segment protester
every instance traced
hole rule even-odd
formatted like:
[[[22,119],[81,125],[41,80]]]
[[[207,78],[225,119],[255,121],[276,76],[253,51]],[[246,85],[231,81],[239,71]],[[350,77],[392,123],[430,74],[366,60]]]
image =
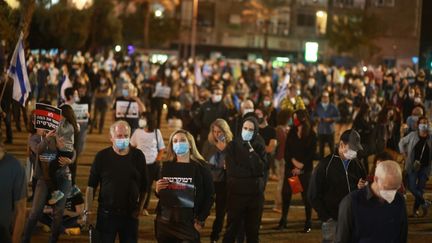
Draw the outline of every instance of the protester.
[[[208,135],[208,140],[203,147],[203,156],[209,163],[215,191],[215,208],[216,212],[215,219],[213,223],[212,230],[210,237],[210,242],[217,242],[219,238],[219,234],[221,233],[225,218],[227,203],[226,170],[225,159],[226,155],[225,151],[226,145],[233,140],[233,136],[229,127],[226,121],[222,119],[217,119],[210,125],[210,131]]]
[[[413,207],[413,216],[416,217],[422,216],[423,217],[426,215],[431,204],[432,203],[424,198],[424,192],[428,178],[431,172],[432,150],[432,138],[429,133],[428,124],[428,120],[425,116],[419,117],[417,124],[419,131],[413,131],[399,141],[399,146],[400,152],[404,155],[405,161],[405,167],[407,179],[407,185],[408,189],[413,195],[415,199]],[[422,210],[422,213],[418,212],[420,206]]]
[[[90,133],[92,132],[93,128],[98,129],[100,135],[103,131],[104,125],[106,112],[108,108],[108,104],[110,100],[112,93],[112,81],[111,81],[105,71],[101,71],[100,74],[99,84],[96,85],[94,105],[94,112],[92,125],[89,132]]]
[[[306,218],[303,231],[304,233],[308,233],[311,231],[312,223],[312,209],[307,194],[308,189],[313,167],[313,160],[315,155],[317,140],[316,135],[312,129],[309,121],[309,117],[305,110],[299,110],[294,113],[294,126],[289,132],[285,144],[285,171],[283,180],[282,195],[282,215],[277,228],[278,230],[287,228],[287,220],[289,208],[291,204],[292,193],[292,189],[289,183],[289,178],[292,177],[298,176],[303,189],[301,193],[304,206],[305,206],[305,214]]]
[[[308,195],[313,207],[317,212],[322,224],[322,232],[323,242],[333,242],[335,238],[336,227],[338,218],[338,208],[341,201],[347,194],[355,190],[366,182],[366,171],[363,166],[356,158],[358,151],[362,149],[360,141],[360,135],[355,130],[351,129],[343,132],[341,136],[337,151],[333,154],[329,155],[322,160],[315,169],[311,180]]]
[[[146,111],[144,105],[137,96],[136,90],[132,83],[124,83],[122,91],[122,96],[116,98],[114,102],[113,109],[114,120],[124,120],[128,123],[131,128],[132,134],[139,126],[138,121],[139,123],[139,115]],[[119,102],[122,102],[126,104],[124,107],[117,109],[120,105]],[[121,108],[125,108],[124,110]]]
[[[359,190],[354,191],[347,195],[340,203],[336,236],[335,243],[354,243],[367,241],[372,242],[398,242],[402,243],[407,242],[408,224],[405,200],[403,196],[396,191],[401,187],[402,179],[402,175],[400,167],[395,161],[383,161],[377,165],[373,183]]]
[[[258,136],[258,122],[255,117],[250,116],[245,118],[242,124],[241,137],[236,137],[227,145],[225,158],[227,175],[227,224],[223,242],[234,242],[240,228],[243,224],[247,242],[259,242],[259,229],[264,197],[264,166],[266,162],[265,144]]]
[[[152,192],[153,181],[156,181],[159,176],[160,164],[162,156],[165,151],[165,145],[163,139],[162,133],[159,129],[155,128],[155,119],[151,113],[146,113],[146,117],[139,120],[139,128],[132,135],[130,143],[132,147],[135,147],[141,150],[145,156],[146,160],[147,172],[147,182],[146,195],[143,207],[143,215],[149,215],[148,208]]]
[[[159,198],[155,223],[155,235],[159,243],[166,242],[200,242],[200,233],[210,212],[213,202],[214,187],[211,178],[211,173],[207,167],[207,163],[197,150],[194,139],[191,134],[184,130],[176,130],[170,137],[167,152],[168,161],[163,162],[160,174],[160,178],[156,184],[156,192]]]
[[[2,119],[4,123],[6,128],[6,138],[4,141],[5,144],[12,144],[13,137],[11,121],[11,106],[13,99],[12,100],[13,88],[13,82],[9,81],[8,83],[4,81],[0,83],[0,91],[3,95],[2,97],[1,95],[0,106],[0,123]]]
[[[6,153],[4,145],[0,140],[0,220],[0,241],[7,243],[11,242],[13,243],[17,243],[21,242],[21,238],[25,222],[26,206],[26,197],[27,187],[25,171],[21,163],[8,153]]]
[[[335,126],[335,123],[339,121],[340,116],[338,108],[332,103],[330,103],[329,93],[327,91],[323,91],[321,98],[321,102],[317,106],[315,111],[314,116],[318,123],[318,129],[319,153],[320,159],[324,157],[324,153],[325,145],[327,144],[331,155],[334,153]]]
[[[112,146],[99,151],[96,155],[91,168],[86,192],[85,203],[85,221],[88,223],[93,223],[89,216],[92,216],[92,205],[95,191],[100,184],[100,191],[98,199],[97,219],[96,228],[102,242],[114,242],[118,233],[120,243],[131,242],[138,242],[138,217],[143,206],[145,193],[147,186],[147,181],[146,160],[143,153],[138,149],[129,146],[131,129],[127,122],[123,121],[117,121],[111,125],[110,131]]]
[[[32,206],[25,227],[23,237],[23,243],[30,242],[31,235],[47,201],[47,197],[49,194],[48,187],[43,170],[48,167],[50,163],[54,163],[58,162],[60,166],[55,173],[55,178],[59,190],[65,195],[69,195],[71,188],[71,176],[68,164],[69,165],[74,162],[74,158],[71,159],[67,157],[59,156],[57,146],[57,140],[52,138],[55,136],[55,131],[48,132],[37,129],[37,133],[29,138],[29,146],[36,154],[35,177],[37,178],[37,182],[34,194]],[[51,234],[49,242],[57,242],[58,238],[61,233],[61,226],[63,213],[65,206],[66,200],[65,196],[56,202],[53,211],[53,221],[51,227]]]

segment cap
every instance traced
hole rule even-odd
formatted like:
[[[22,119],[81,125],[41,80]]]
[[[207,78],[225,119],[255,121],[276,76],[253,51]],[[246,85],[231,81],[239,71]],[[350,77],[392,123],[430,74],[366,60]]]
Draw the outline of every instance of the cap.
[[[349,145],[349,148],[355,151],[363,150],[363,148],[361,144],[361,139],[359,134],[356,130],[352,129],[350,129],[343,132],[340,138],[340,140]]]

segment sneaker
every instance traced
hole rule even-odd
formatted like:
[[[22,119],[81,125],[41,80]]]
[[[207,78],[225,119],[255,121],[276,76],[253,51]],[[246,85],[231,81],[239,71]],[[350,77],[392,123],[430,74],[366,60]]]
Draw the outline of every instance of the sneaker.
[[[55,204],[64,197],[64,193],[58,190],[52,192],[51,197],[48,202],[48,204],[53,205]]]
[[[421,206],[422,210],[422,212],[421,216],[424,217],[427,215],[429,207],[430,207],[431,203],[429,200],[425,200],[425,203]]]

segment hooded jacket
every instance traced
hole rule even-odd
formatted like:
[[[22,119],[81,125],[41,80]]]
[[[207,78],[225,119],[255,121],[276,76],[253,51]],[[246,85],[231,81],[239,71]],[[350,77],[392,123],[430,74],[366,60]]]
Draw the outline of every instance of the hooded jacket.
[[[266,157],[264,140],[262,138],[258,133],[258,123],[255,117],[246,117],[241,124],[243,124],[247,121],[253,122],[255,129],[251,141],[247,142],[243,141],[241,136],[237,137],[227,145],[226,152],[226,158],[227,186],[229,195],[261,195],[264,191],[264,183],[263,179],[264,171],[264,166],[266,162]]]

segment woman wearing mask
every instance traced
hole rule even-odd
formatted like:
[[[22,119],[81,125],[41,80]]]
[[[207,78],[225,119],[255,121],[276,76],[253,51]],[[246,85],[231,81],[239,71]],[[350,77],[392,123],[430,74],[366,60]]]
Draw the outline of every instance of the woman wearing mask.
[[[413,131],[401,139],[399,146],[400,152],[405,156],[405,169],[407,173],[407,185],[408,189],[413,195],[415,199],[413,210],[413,216],[417,217],[420,216],[425,216],[431,203],[424,198],[424,190],[431,170],[432,150],[432,138],[429,133],[428,120],[424,115],[418,119],[418,131]],[[418,212],[418,211],[421,206],[422,213]]]
[[[315,154],[317,143],[316,133],[312,130],[306,110],[299,110],[293,114],[293,127],[289,132],[285,144],[285,171],[283,180],[282,195],[282,215],[277,229],[285,229],[287,226],[287,218],[292,196],[292,190],[288,180],[291,177],[298,176],[304,191],[301,194],[304,206],[305,206],[305,212],[306,218],[304,228],[304,233],[307,233],[311,231],[311,216],[312,208],[306,195],[308,190],[309,182],[311,177],[313,166],[313,161]]]
[[[227,183],[227,226],[223,241],[229,243],[234,242],[237,234],[243,223],[247,242],[259,242],[259,229],[264,197],[264,182],[263,178],[264,172],[264,166],[266,158],[265,145],[263,140],[258,133],[258,120],[253,116],[248,116],[242,121],[241,135],[227,145],[225,161],[226,161]]]
[[[227,144],[232,141],[233,136],[226,121],[222,119],[218,119],[212,123],[210,127],[210,131],[208,135],[208,139],[203,146],[203,155],[206,160],[209,161],[211,171],[216,195],[215,201],[216,211],[216,217],[214,221],[210,238],[211,242],[215,242],[219,239],[219,235],[222,230],[226,209],[226,196],[227,192],[226,183],[225,158],[225,148]]]
[[[143,215],[149,215],[147,210],[148,208],[151,196],[153,182],[157,179],[159,172],[160,168],[160,164],[159,162],[165,150],[165,146],[162,135],[160,130],[155,128],[154,124],[155,122],[154,118],[151,113],[146,113],[146,117],[139,120],[139,129],[136,129],[131,138],[131,145],[141,150],[145,156],[147,165],[148,180],[146,192],[146,197],[144,203]]]
[[[184,130],[177,130],[170,136],[167,152],[168,161],[163,163],[160,172],[160,178],[156,183],[156,192],[159,198],[158,206],[156,210],[155,229],[156,237],[159,243],[164,242],[200,242],[200,237],[199,233],[202,229],[212,207],[214,190],[210,172],[204,159],[197,150],[194,139],[190,133]]]

